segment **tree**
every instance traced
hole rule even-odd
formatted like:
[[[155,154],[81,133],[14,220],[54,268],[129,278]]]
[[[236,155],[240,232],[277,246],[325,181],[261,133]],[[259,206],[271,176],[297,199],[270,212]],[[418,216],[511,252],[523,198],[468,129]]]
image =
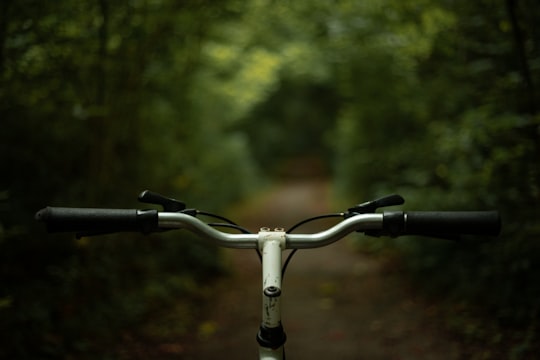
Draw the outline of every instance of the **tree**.
[[[538,60],[538,36],[533,19],[539,19],[538,5],[528,2],[456,1],[448,2],[396,3],[388,1],[370,9],[374,14],[368,18],[381,20],[376,26],[342,32],[344,38],[362,37],[363,42],[341,67],[346,90],[353,100],[339,122],[338,179],[348,196],[394,192],[403,194],[411,208],[465,209],[496,208],[502,212],[504,233],[499,241],[482,244],[454,244],[413,240],[395,242],[405,255],[409,266],[429,288],[440,290],[448,300],[471,304],[469,308],[484,309],[499,320],[499,328],[477,336],[476,340],[488,342],[494,331],[504,333],[505,340],[498,345],[506,351],[532,352],[537,342],[532,329],[538,315],[538,287],[532,283],[538,275],[536,260],[540,255],[537,250],[539,197],[538,156],[538,115],[531,104],[538,101],[534,86],[540,75],[531,65]],[[512,330],[505,330],[509,323],[522,330],[526,340],[512,345]],[[379,82],[368,75],[374,73]]]
[[[167,237],[141,238],[136,236],[74,240],[71,236],[46,236],[42,227],[35,223],[32,215],[44,205],[141,207],[134,202],[138,192],[147,187],[166,193],[185,190],[185,179],[192,179],[188,201],[219,210],[224,202],[239,197],[253,179],[252,169],[242,160],[247,154],[232,136],[212,135],[213,150],[207,147],[208,137],[192,135],[202,131],[188,91],[194,70],[198,65],[201,44],[215,19],[234,16],[212,2],[190,1],[131,2],[127,1],[60,1],[49,3],[29,1],[2,1],[0,32],[0,116],[4,130],[0,135],[0,160],[4,167],[0,181],[2,204],[0,235],[1,273],[0,310],[3,314],[0,326],[4,335],[0,354],[13,358],[81,356],[115,347],[104,346],[115,332],[140,320],[144,314],[181,295],[188,300],[198,291],[192,282],[214,276],[220,268],[217,250],[191,241],[170,241]],[[209,188],[213,176],[224,169],[243,173],[241,177],[227,178]]]

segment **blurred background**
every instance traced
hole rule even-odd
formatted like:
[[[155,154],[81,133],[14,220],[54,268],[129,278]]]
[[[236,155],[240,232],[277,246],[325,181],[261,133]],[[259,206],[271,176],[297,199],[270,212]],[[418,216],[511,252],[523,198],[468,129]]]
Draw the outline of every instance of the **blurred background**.
[[[139,326],[153,313],[174,307],[182,316],[175,320],[176,330],[188,329],[209,291],[203,286],[228,272],[218,249],[195,241],[172,241],[169,234],[148,236],[124,235],[75,240],[72,235],[47,235],[32,215],[45,205],[87,207],[138,207],[137,194],[146,188],[181,199],[192,207],[220,213],[283,178],[324,177],[330,180],[335,203],[348,206],[389,193],[401,193],[408,209],[500,209],[505,231],[498,240],[464,245],[446,242],[358,240],[361,251],[398,257],[403,275],[427,296],[439,297],[463,310],[446,325],[462,340],[501,349],[502,358],[523,358],[539,347],[540,269],[540,92],[540,2],[533,0],[387,0],[343,1],[68,0],[2,0],[0,8],[0,353],[3,358],[93,358],[115,358],[106,351],[126,328]]]

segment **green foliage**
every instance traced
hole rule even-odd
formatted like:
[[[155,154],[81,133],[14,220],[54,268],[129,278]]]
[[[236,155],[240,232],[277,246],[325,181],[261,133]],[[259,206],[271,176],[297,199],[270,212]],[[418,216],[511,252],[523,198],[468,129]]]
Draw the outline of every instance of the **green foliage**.
[[[4,131],[0,132],[0,160],[4,170],[1,176],[0,249],[2,268],[0,272],[0,303],[2,339],[0,356],[8,358],[81,357],[84,352],[96,355],[115,345],[114,341],[125,328],[141,321],[149,313],[176,300],[191,303],[201,290],[200,282],[211,280],[221,272],[219,253],[187,236],[175,240],[166,236],[142,238],[132,236],[102,237],[74,241],[72,237],[45,235],[42,227],[35,223],[32,215],[44,205],[87,207],[134,207],[137,193],[146,187],[185,200],[191,206],[218,211],[251,189],[256,179],[255,168],[246,149],[246,139],[226,129],[227,124],[218,117],[211,120],[192,99],[193,72],[200,64],[200,47],[215,20],[232,16],[223,5],[198,1],[59,1],[50,3],[10,0],[2,2],[0,13],[0,116]]]
[[[514,342],[508,356],[518,358],[535,347],[538,312],[538,234],[540,183],[539,97],[540,41],[537,27],[540,11],[537,1],[418,1],[384,0],[323,2],[213,1],[63,1],[5,0],[0,6],[0,115],[4,131],[0,132],[0,159],[4,170],[0,178],[0,253],[2,257],[0,308],[5,345],[2,351],[29,358],[39,353],[60,357],[90,349],[113,332],[140,320],[152,308],[169,302],[172,296],[197,297],[198,282],[219,273],[219,258],[214,249],[168,238],[111,237],[77,241],[61,236],[47,236],[34,224],[33,213],[44,205],[133,207],[138,191],[147,188],[185,200],[189,206],[218,211],[249,192],[268,169],[276,170],[293,157],[315,156],[330,161],[340,196],[350,204],[392,192],[402,193],[409,209],[463,209],[498,208],[503,214],[503,234],[497,242],[463,243],[402,239],[376,245],[403,254],[411,273],[431,291],[475,311],[471,319],[448,321],[476,338],[500,339],[515,325],[528,341]],[[481,334],[473,318],[483,312],[496,315],[502,328]]]
[[[318,4],[314,7],[305,3],[291,4],[269,4],[263,1],[253,1],[244,3],[240,18],[224,22],[204,45],[202,51],[202,60],[205,64],[196,75],[197,80],[192,90],[192,100],[201,115],[208,119],[218,118],[227,123],[230,131],[242,134],[257,163],[262,164],[267,172],[272,173],[286,158],[314,154],[328,158],[330,150],[325,136],[332,130],[337,109],[337,95],[329,78],[328,56],[317,43],[312,44],[320,35],[319,22],[306,22],[304,16],[311,16],[324,8]]]
[[[481,243],[469,242],[455,243],[417,239],[400,239],[386,244],[401,250],[416,281],[440,297],[456,303],[465,303],[471,312],[489,319],[496,318],[505,337],[517,328],[528,334],[528,349],[520,356],[527,356],[538,342],[536,330],[539,288],[535,281],[539,276],[538,219],[540,208],[540,157],[539,118],[536,105],[540,99],[535,87],[540,81],[538,66],[540,40],[533,20],[540,17],[540,8],[533,2],[507,2],[507,8],[501,2],[437,2],[425,1],[420,5],[402,1],[400,6],[388,0],[366,10],[385,24],[379,32],[369,32],[370,27],[343,32],[342,39],[363,37],[363,44],[351,52],[338,71],[345,84],[342,89],[351,100],[339,118],[337,132],[337,177],[343,196],[366,199],[385,193],[397,192],[407,198],[407,209],[498,209],[502,213],[503,233],[498,240]],[[496,346],[515,346],[516,354],[519,346],[507,338]],[[494,333],[490,331],[475,341],[483,341]],[[351,20],[343,13],[344,24]]]
[[[194,305],[206,283],[222,271],[217,262],[217,248],[198,243],[195,238],[185,237],[180,240],[174,237],[111,236],[96,238],[84,238],[75,242],[68,238],[57,236],[26,239],[19,237],[5,239],[1,261],[7,268],[3,274],[3,290],[8,294],[1,309],[3,321],[0,326],[5,336],[1,353],[4,357],[33,358],[40,356],[63,357],[70,353],[84,359],[87,354],[114,353],[117,344],[114,339],[129,326],[135,326],[145,319],[149,312],[180,302]],[[182,319],[188,327],[190,318]]]

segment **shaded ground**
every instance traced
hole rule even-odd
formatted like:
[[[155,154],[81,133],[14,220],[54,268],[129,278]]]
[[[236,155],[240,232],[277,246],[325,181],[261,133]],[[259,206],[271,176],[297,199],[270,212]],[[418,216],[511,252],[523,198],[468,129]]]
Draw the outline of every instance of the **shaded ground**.
[[[459,344],[446,336],[437,326],[437,309],[415,297],[413,291],[399,281],[399,277],[386,271],[382,260],[355,253],[346,239],[340,242],[321,249],[299,251],[290,265],[283,284],[283,324],[288,336],[286,350],[288,359],[414,359],[457,359],[461,357]],[[255,338],[261,316],[260,263],[254,251],[230,249],[227,253],[232,276],[222,281],[214,291],[214,299],[200,318],[197,335],[187,339],[177,348],[176,355],[184,359],[257,359],[257,345]],[[329,203],[329,183],[318,180],[300,180],[281,184],[251,204],[244,204],[240,222],[254,231],[261,226],[286,228],[306,217],[331,211]],[[300,228],[309,232],[314,229]]]

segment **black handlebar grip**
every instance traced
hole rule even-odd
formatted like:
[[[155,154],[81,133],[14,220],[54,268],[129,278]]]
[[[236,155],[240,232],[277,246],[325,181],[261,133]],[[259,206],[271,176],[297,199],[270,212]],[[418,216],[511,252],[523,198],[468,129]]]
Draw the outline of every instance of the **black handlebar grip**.
[[[393,236],[406,235],[426,235],[433,236],[456,235],[483,235],[496,236],[500,233],[501,227],[501,220],[498,211],[421,211],[403,212],[399,211],[397,212],[385,212],[383,215],[383,231]]]
[[[93,234],[100,234],[129,231],[148,233],[158,230],[158,214],[156,210],[116,209],[82,208],[47,207],[37,212],[35,216],[36,220],[45,222],[49,232],[75,232]]]

